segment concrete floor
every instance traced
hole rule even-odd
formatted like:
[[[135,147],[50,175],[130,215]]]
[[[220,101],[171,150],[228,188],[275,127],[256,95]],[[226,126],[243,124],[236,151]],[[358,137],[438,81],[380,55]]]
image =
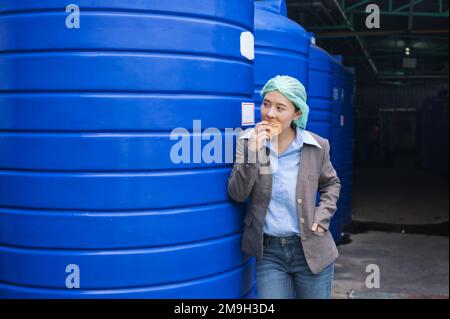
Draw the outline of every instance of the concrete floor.
[[[421,225],[429,224],[434,225],[449,221],[448,180],[436,175],[421,171],[410,165],[390,168],[356,168],[354,172],[353,219],[365,225],[366,232],[350,234],[350,243],[337,246],[341,255],[336,262],[333,298],[375,299],[380,298],[449,298],[449,249],[448,224],[442,224],[447,228],[446,235],[421,234]],[[368,264],[378,265],[380,272],[380,288],[366,288],[366,277],[371,273],[365,272]],[[415,233],[401,232],[401,225],[405,225],[405,229],[412,224],[417,226]],[[386,231],[380,231],[380,227],[370,230],[372,224],[386,225]]]

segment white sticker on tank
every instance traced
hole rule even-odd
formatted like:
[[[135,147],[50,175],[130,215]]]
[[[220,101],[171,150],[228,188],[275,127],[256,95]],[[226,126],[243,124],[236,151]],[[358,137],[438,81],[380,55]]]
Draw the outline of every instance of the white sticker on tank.
[[[255,123],[255,104],[253,103],[243,102],[242,105],[242,126],[247,126],[254,125]]]
[[[241,55],[245,57],[250,60],[254,60],[255,56],[254,47],[254,37],[252,33],[250,32],[242,32],[240,38],[240,47]]]
[[[340,97],[339,92],[339,88],[333,88],[333,99],[334,101],[338,101],[339,99],[339,95]]]
[[[344,126],[345,124],[344,119],[345,121],[344,115],[341,115],[340,118],[340,126]]]

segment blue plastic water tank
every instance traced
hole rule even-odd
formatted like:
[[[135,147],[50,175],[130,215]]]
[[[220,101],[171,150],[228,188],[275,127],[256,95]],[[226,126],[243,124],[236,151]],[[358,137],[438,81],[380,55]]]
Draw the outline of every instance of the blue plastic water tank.
[[[193,137],[194,120],[201,120],[202,129],[212,127],[220,129],[215,137],[225,138],[224,129],[241,126],[241,102],[252,102],[254,88],[252,61],[242,55],[241,34],[253,31],[253,2],[249,0],[154,0],[150,1],[102,0],[78,0],[80,23],[79,28],[68,28],[65,21],[71,12],[65,12],[67,2],[51,0],[1,1],[0,7],[0,298],[234,298],[246,296],[251,292],[253,279],[250,261],[240,253],[240,233],[242,229],[242,210],[228,201],[226,186],[231,164],[195,162],[195,155],[191,152],[191,163],[174,163],[169,154],[179,139],[171,141],[170,132],[177,127],[186,129],[184,135],[196,151],[210,141],[201,139],[197,146]],[[80,289],[67,289],[66,280],[71,273],[69,265],[76,265],[80,272]]]
[[[344,74],[341,56],[333,56],[332,63],[332,133],[330,145],[330,156],[334,167],[341,181],[341,190],[340,197],[337,204],[337,210],[331,224],[332,232],[334,238],[337,243],[341,242],[342,228],[342,218],[343,214],[342,199],[344,197],[343,190],[343,168],[344,158],[343,154],[344,148],[344,113],[343,115],[345,93],[344,92]]]
[[[354,71],[349,68],[344,68],[344,103],[343,107],[344,121],[344,133],[343,168],[342,179],[343,177],[342,204],[343,208],[342,211],[343,213],[342,220],[344,226],[350,223],[352,219],[351,210],[352,212],[352,189],[353,167],[353,149],[354,107],[353,103],[354,97]]]
[[[308,104],[310,108],[310,113],[308,121],[308,130],[309,130],[325,138],[330,140],[332,135],[332,57],[324,50],[312,43],[310,47],[309,64]]]
[[[332,133],[336,131],[336,127],[333,127],[333,117],[336,116],[333,112],[333,107],[337,101],[333,101],[333,57],[327,52],[314,44],[314,37],[310,48],[309,63],[309,80],[308,103],[310,109],[310,113],[308,121],[308,129],[313,132],[316,133],[330,141],[330,152],[336,157],[337,152],[334,148],[339,147],[339,143],[335,143],[336,136]],[[338,209],[330,223],[330,230],[336,242],[339,243],[341,239],[342,228],[341,215],[341,210]],[[318,194],[317,199],[321,196]]]
[[[260,108],[262,100],[260,96],[260,92],[265,83],[270,79],[278,75],[288,75],[297,78],[307,89],[308,81],[308,61],[310,37],[308,33],[298,24],[287,17],[286,4],[284,0],[255,0],[255,7],[255,94],[254,98],[256,106],[255,119],[260,122]]]

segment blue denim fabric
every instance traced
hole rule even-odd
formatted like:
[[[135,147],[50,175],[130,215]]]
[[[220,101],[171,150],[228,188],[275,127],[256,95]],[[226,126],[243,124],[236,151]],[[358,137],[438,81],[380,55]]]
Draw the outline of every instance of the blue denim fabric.
[[[330,264],[320,274],[313,274],[308,267],[301,245],[300,237],[294,236],[282,238],[264,236],[264,253],[262,258],[258,260],[256,265],[257,287],[259,299],[331,299],[332,285],[334,274],[334,263]]]

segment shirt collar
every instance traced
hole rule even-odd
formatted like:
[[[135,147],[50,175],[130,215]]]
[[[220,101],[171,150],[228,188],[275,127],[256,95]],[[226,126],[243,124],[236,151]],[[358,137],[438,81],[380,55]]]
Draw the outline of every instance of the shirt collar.
[[[298,134],[300,129],[300,134],[303,140],[303,143],[315,146],[321,149],[323,148],[320,145],[312,135],[309,131],[298,128],[297,127],[297,132]]]
[[[302,147],[304,143],[304,139],[303,132],[304,130],[298,127],[296,127],[296,137],[294,141],[295,146],[300,148]]]

